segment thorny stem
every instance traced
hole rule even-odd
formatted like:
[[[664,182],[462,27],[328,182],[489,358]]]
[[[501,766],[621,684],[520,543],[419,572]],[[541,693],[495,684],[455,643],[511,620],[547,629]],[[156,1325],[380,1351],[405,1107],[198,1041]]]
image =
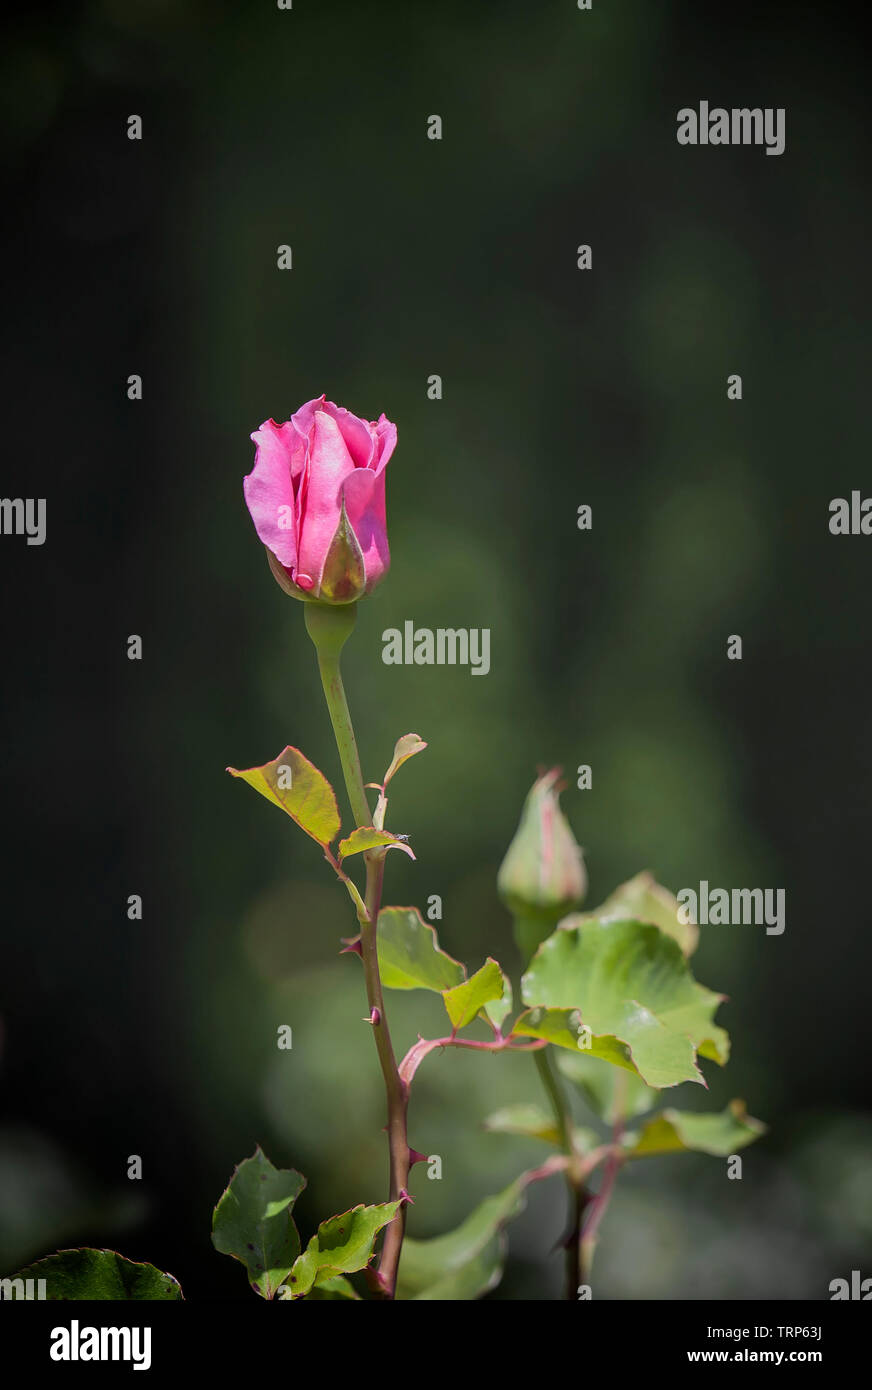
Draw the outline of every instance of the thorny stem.
[[[365,900],[369,921],[361,930],[361,949],[368,999],[371,1009],[375,1009],[373,1030],[385,1084],[388,1108],[388,1133],[390,1164],[390,1202],[406,1197],[411,1157],[407,1135],[408,1088],[399,1074],[391,1040],[384,1006],[377,951],[377,924],[381,901],[385,854],[384,850],[367,856],[367,880]],[[388,1299],[395,1296],[397,1273],[405,1230],[406,1203],[404,1199],[386,1231],[378,1267],[378,1282]]]
[[[407,1113],[410,1082],[423,1058],[435,1049],[452,1046],[491,1051],[512,1050],[532,1053],[553,1109],[564,1153],[525,1175],[525,1184],[564,1171],[572,1198],[572,1223],[567,1245],[567,1297],[574,1300],[585,1273],[585,1257],[592,1253],[596,1232],[608,1204],[621,1162],[620,1147],[623,1119],[616,1120],[612,1146],[602,1146],[582,1158],[575,1148],[570,1111],[549,1060],[545,1041],[519,1044],[498,1032],[494,1041],[468,1040],[453,1036],[432,1040],[421,1039],[409,1051],[398,1069],[389,1030],[378,964],[377,925],[383,886],[385,849],[365,853],[366,873],[364,912],[360,913],[360,896],[328,850],[326,856],[348,888],[357,906],[361,929],[360,945],[370,1017],[387,1096],[391,1202],[405,1198],[412,1157],[407,1138]],[[305,624],[316,648],[321,679],[355,824],[359,827],[373,825],[340,667],[341,649],[353,629],[357,605],[335,606],[306,602]],[[393,1300],[405,1227],[405,1199],[385,1233],[375,1284],[382,1296]],[[586,1185],[589,1175],[604,1157],[608,1162],[599,1193],[592,1199]]]
[[[365,918],[361,918],[360,949],[372,1027],[387,1098],[390,1169],[389,1201],[405,1199],[411,1156],[407,1136],[408,1088],[399,1075],[388,1024],[378,964],[377,925],[382,895],[385,849],[366,853]],[[354,732],[341,674],[340,654],[355,621],[354,605],[334,607],[306,602],[306,627],[316,647],[320,675],[337,745],[350,804],[357,827],[372,825],[372,815],[366,794]],[[379,1292],[391,1300],[395,1295],[398,1266],[405,1229],[405,1200],[385,1232],[376,1281]]]

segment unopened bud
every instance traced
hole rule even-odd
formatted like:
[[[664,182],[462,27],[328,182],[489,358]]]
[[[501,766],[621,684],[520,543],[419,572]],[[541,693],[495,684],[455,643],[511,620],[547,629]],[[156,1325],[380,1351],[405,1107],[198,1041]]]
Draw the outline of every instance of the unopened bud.
[[[581,904],[587,889],[587,879],[581,851],[559,806],[559,768],[555,768],[537,779],[526,799],[518,828],[499,870],[497,884],[501,898],[520,924],[524,922],[522,949],[531,953],[561,917]]]

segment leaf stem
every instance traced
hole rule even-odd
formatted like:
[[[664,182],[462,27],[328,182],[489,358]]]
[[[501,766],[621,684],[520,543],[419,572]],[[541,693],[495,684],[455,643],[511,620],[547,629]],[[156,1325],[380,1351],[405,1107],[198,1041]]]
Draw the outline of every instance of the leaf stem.
[[[407,1136],[408,1089],[399,1074],[387,1020],[378,963],[377,926],[381,902],[386,849],[378,849],[366,853],[365,920],[361,919],[360,947],[373,1033],[386,1091],[390,1169],[389,1201],[406,1197],[411,1156]],[[351,809],[358,829],[373,823],[365,788],[360,760],[340,668],[341,649],[354,627],[356,605],[330,606],[306,602],[306,627],[317,651],[319,670],[338,750]],[[395,1298],[397,1272],[405,1229],[405,1200],[385,1232],[376,1283],[379,1291],[385,1298]]]
[[[528,1053],[534,1053],[549,1045],[543,1040],[533,1040],[517,1043],[513,1041],[513,1035],[505,1037],[500,1034],[495,1040],[469,1039],[453,1034],[437,1039],[427,1039],[419,1037],[419,1041],[410,1048],[399,1067],[400,1075],[408,1089],[421,1062],[430,1052],[448,1047],[456,1047],[490,1052],[509,1051]]]

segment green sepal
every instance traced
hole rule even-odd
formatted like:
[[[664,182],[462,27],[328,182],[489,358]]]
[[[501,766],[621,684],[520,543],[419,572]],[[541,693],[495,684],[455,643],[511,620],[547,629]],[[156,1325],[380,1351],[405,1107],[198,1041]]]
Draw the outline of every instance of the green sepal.
[[[335,604],[345,604],[354,602],[364,594],[366,589],[366,572],[364,555],[359,542],[347,516],[343,491],[339,521],[327,551],[318,590],[318,599]]]

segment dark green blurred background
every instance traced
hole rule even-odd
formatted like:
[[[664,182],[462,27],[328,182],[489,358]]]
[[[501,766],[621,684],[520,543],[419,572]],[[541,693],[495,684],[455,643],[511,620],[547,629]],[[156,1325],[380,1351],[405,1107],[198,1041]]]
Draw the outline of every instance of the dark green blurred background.
[[[0,1086],[0,1271],[64,1244],[110,1245],[175,1273],[189,1297],[251,1298],[241,1268],[210,1249],[210,1212],[235,1163],[255,1147],[309,1175],[300,1224],[387,1192],[381,1089],[356,960],[336,954],[354,919],[313,845],[223,769],[266,761],[292,741],[338,781],[338,765],[299,608],[273,584],[241,498],[252,429],[321,393],[371,419],[384,409],[400,431],[387,489],[393,572],[361,612],[345,670],[367,777],[381,776],[397,735],[415,729],[431,744],[395,781],[389,822],[413,836],[418,862],[388,862],[388,902],[443,900],[442,944],[476,968],[487,952],[518,968],[493,879],[538,763],[591,764],[594,789],[562,798],[589,864],[591,906],[642,867],[668,885],[782,886],[788,897],[784,936],[753,927],[704,928],[695,974],[731,997],[719,1016],[735,1038],[729,1069],[705,1066],[712,1093],[669,1097],[685,1105],[743,1096],[772,1132],[746,1154],[743,1181],[727,1182],[723,1161],[686,1155],[626,1173],[601,1231],[597,1297],[826,1298],[829,1280],[872,1261],[870,832],[869,587],[872,539],[829,535],[828,501],[872,486],[868,462],[869,124],[859,26],[818,7],[627,3],[376,4],[99,1],[13,9],[2,65],[4,154],[10,167],[4,222],[4,494],[47,497],[47,544],[2,537],[3,917]],[[480,1132],[479,1121],[499,1104],[537,1097],[529,1060],[449,1052],[424,1063],[411,1105],[411,1142],[444,1160],[441,1183],[416,1170],[412,1232],[443,1231],[540,1154],[535,1144]],[[557,1297],[563,1192],[541,1184],[513,1233],[502,1298]],[[678,107],[710,103],[786,107],[787,152],[677,146]],[[382,665],[381,632],[404,623],[492,629],[492,673]],[[415,992],[389,999],[398,1047],[442,1028],[438,1001]],[[744,401],[727,402],[726,376],[742,373]],[[126,920],[128,894],[143,894],[143,923]],[[293,1026],[293,1051],[276,1051],[277,1024]],[[580,242],[593,245],[593,272],[575,269]],[[143,375],[143,402],[126,400],[128,374]],[[143,636],[143,662],[126,660],[128,634]],[[144,141],[127,141],[128,114],[143,116]],[[743,635],[744,660],[726,661],[729,634]],[[293,246],[294,270],[275,269],[280,243]],[[593,506],[593,532],[576,529],[579,504]],[[426,399],[430,374],[443,376],[444,400]],[[132,1153],[143,1156],[143,1182],[125,1177]],[[432,113],[445,122],[442,142],[425,138]]]

